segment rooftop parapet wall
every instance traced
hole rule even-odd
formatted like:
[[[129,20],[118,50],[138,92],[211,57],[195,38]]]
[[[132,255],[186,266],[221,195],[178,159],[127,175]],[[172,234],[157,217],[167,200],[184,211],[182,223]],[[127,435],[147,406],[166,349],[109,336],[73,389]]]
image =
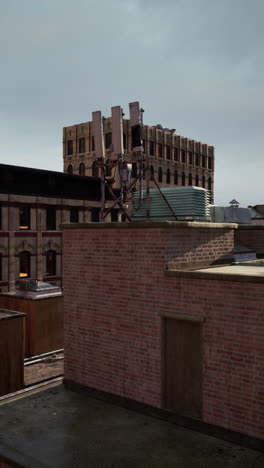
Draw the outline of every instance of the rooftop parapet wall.
[[[237,224],[227,223],[184,222],[178,221],[165,221],[163,222],[146,222],[124,223],[82,223],[82,225],[66,224],[62,225],[63,229],[101,229],[105,230],[120,229],[120,237],[123,229],[133,230],[136,229],[155,229],[155,235],[159,229],[162,240],[164,266],[168,263],[172,264],[192,262],[195,263],[205,262],[210,263],[223,260],[232,259],[234,244],[234,231],[237,227]],[[149,234],[150,241],[149,246],[151,248],[151,234]]]
[[[239,225],[235,233],[235,241],[256,252],[257,255],[264,257],[264,226],[258,225]]]

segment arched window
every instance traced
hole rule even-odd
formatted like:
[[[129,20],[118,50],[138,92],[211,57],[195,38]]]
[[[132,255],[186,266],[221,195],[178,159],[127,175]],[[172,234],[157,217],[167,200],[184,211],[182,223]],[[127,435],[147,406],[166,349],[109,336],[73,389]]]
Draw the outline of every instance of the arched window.
[[[162,169],[163,168],[159,167],[158,172],[158,182],[161,183],[162,183],[163,176]]]
[[[205,188],[205,176],[202,176],[202,187]]]
[[[26,251],[22,251],[19,255],[19,277],[22,278],[26,278],[30,277],[30,261],[31,255],[30,257],[30,252]]]
[[[211,177],[209,177],[208,180],[208,190],[212,190],[212,184]]]
[[[46,254],[46,276],[56,276],[56,251],[52,250],[49,250]]]
[[[79,168],[79,175],[84,176],[85,176],[85,165],[82,161],[82,163],[80,163]]]
[[[174,185],[178,185],[178,173],[176,169],[174,172]]]
[[[92,176],[95,177],[99,177],[99,169],[98,162],[96,161],[94,161],[92,165]]]
[[[170,171],[168,167],[166,174],[166,183],[169,184],[170,184]]]
[[[132,178],[136,178],[137,176],[137,163],[132,163]]]
[[[111,162],[108,158],[106,161],[105,172],[106,177],[111,177],[112,173],[111,168]]]
[[[189,186],[192,186],[192,175],[193,174],[189,173]]]
[[[198,188],[199,186],[199,177],[197,173],[196,175],[195,184]]]
[[[182,186],[185,186],[185,174],[183,171],[182,176]]]
[[[72,164],[69,164],[67,170],[68,174],[73,174],[73,168]]]
[[[150,167],[150,180],[153,180],[154,178],[154,168],[152,164]]]

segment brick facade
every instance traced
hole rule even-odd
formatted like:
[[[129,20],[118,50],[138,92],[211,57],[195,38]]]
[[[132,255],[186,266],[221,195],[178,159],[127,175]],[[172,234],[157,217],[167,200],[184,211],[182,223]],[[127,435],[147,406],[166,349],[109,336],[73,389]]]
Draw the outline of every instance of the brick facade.
[[[163,387],[162,332],[163,320],[166,315],[205,318],[202,328],[203,347],[202,420],[214,424],[260,438],[264,438],[264,402],[263,398],[264,380],[264,341],[263,284],[252,284],[228,281],[196,279],[166,276],[165,269],[168,261],[193,262],[207,259],[229,257],[233,244],[233,229],[212,227],[179,228],[180,223],[175,223],[176,228],[143,228],[131,226],[113,229],[101,228],[65,229],[63,233],[64,241],[65,313],[65,380],[133,399],[157,407],[163,407]]]
[[[214,195],[214,179],[215,151],[213,146],[190,139],[174,133],[159,126],[155,126],[143,125],[143,136],[144,152],[149,155],[152,168],[152,172],[160,186],[164,187],[190,185],[203,187],[209,190],[211,194],[211,200],[213,203]],[[74,174],[78,174],[98,176],[100,172],[96,166],[96,160],[93,142],[92,125],[92,121],[70,126],[63,128],[63,158],[64,172],[69,172]],[[125,161],[136,164],[131,147],[131,136],[130,121],[127,119],[123,119]],[[111,137],[112,127],[112,119],[107,117],[104,121],[104,130],[105,134]],[[111,152],[105,138],[106,150],[106,160],[110,160]],[[111,175],[116,177],[116,186],[118,186],[118,179],[115,169],[110,169]],[[159,180],[159,170],[161,173],[161,180]],[[154,187],[154,183],[150,184]]]
[[[258,225],[259,226],[253,225],[240,225],[235,233],[235,240],[241,244],[251,249],[256,252],[259,256],[264,256],[264,226]]]

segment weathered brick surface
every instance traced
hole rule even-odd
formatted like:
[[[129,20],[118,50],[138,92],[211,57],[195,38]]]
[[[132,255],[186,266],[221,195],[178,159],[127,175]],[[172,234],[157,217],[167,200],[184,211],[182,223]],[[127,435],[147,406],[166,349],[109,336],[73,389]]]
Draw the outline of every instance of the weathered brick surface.
[[[201,235],[198,229],[189,229],[183,234],[183,230],[141,229],[81,229],[64,231],[65,325],[65,378],[87,386],[128,397],[157,407],[161,406],[162,369],[161,352],[161,318],[159,314],[172,313],[206,316],[203,328],[203,420],[207,422],[258,437],[264,437],[264,333],[263,286],[258,284],[170,277],[164,275],[165,262],[177,258],[199,261],[201,250],[205,255],[210,255],[212,250],[221,257],[228,255],[232,243],[229,231],[210,234],[206,228]],[[200,236],[200,246],[193,234]]]
[[[238,228],[235,232],[235,241],[236,241],[245,246],[251,249],[257,253],[258,254],[264,254],[264,226],[256,226],[255,229],[252,225],[247,229],[244,225],[242,228]]]
[[[188,262],[201,261],[207,260],[211,261],[229,258],[232,258],[234,243],[234,229],[196,228],[186,228],[184,229],[175,229],[167,230],[164,239],[166,251],[166,261]]]

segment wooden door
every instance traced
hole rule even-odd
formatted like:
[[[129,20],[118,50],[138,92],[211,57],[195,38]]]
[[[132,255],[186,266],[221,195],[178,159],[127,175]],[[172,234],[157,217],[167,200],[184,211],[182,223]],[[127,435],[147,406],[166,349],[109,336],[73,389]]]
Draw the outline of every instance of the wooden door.
[[[202,369],[202,324],[198,322],[179,320],[172,318],[164,318],[164,342],[163,346],[164,354],[164,366],[163,370],[164,388],[164,408],[171,410],[197,418],[201,418],[201,403],[202,397],[201,393]]]

